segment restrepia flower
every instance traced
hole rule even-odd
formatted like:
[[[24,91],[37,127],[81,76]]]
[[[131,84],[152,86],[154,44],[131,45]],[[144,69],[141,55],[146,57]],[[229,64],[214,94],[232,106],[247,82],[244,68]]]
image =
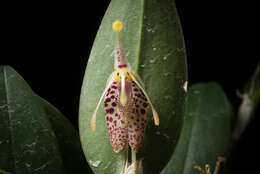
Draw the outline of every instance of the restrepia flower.
[[[123,27],[123,23],[120,21],[115,21],[112,26],[112,27],[116,34],[114,56],[114,71],[110,76],[107,82],[105,90],[101,96],[97,106],[93,114],[91,121],[91,126],[92,130],[96,130],[96,114],[99,107],[104,96],[104,105],[106,124],[109,132],[110,138],[110,142],[114,151],[119,152],[125,147],[130,146],[132,150],[136,152],[140,147],[144,138],[144,134],[147,123],[147,110],[150,103],[151,106],[155,125],[159,126],[159,117],[142,85],[140,78],[134,73],[129,64],[125,55],[124,49],[122,43],[120,39],[120,32]]]

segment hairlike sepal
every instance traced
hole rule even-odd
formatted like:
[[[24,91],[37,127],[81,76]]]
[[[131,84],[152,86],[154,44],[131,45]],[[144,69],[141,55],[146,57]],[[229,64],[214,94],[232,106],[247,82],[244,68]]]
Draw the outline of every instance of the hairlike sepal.
[[[153,105],[148,95],[144,89],[141,85],[131,73],[130,75],[133,80],[138,86],[142,91],[147,99],[149,103],[151,106],[152,111],[155,125],[158,126],[159,126],[159,118],[158,114]]]
[[[96,129],[96,115],[100,105],[105,94],[109,87],[115,79],[116,77],[114,72],[113,72],[108,79],[107,82],[106,86],[104,91],[103,91],[98,103],[96,108],[93,114],[92,113],[91,122],[91,128],[94,132]]]

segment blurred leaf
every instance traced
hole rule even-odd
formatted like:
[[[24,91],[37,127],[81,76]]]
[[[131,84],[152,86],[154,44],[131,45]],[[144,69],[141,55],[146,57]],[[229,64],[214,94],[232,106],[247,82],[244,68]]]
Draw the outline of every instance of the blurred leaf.
[[[241,136],[245,129],[255,113],[256,109],[259,107],[260,101],[260,62],[252,76],[249,80],[245,87],[244,91],[241,95],[240,92],[238,95],[241,97],[242,101],[239,107],[237,120],[235,125],[233,133],[235,140],[238,140]]]
[[[174,149],[179,136],[182,125],[184,115],[185,99],[185,93],[183,89],[183,84],[187,80],[186,67],[186,56],[183,36],[177,12],[174,1],[170,0],[159,1],[155,0],[143,1],[145,0],[112,0],[103,19],[96,37],[88,62],[82,87],[79,115],[80,135],[84,152],[94,172],[100,174],[116,174],[122,172],[124,161],[124,152],[114,153],[111,147],[105,121],[103,106],[101,106],[97,114],[97,129],[94,133],[90,127],[90,120],[103,90],[104,90],[107,78],[113,70],[113,64],[114,34],[111,27],[113,22],[117,20],[123,21],[124,25],[121,36],[129,62],[133,70],[137,72],[144,81],[146,90],[159,114],[160,118],[160,127],[154,126],[151,112],[148,113],[148,126],[146,132],[145,141],[143,147],[138,155],[138,159],[143,159],[144,173],[153,173],[158,174],[169,159]]]
[[[256,105],[259,104],[260,100],[260,62],[259,62],[254,73],[253,74],[248,83],[246,86],[245,91],[245,93],[248,93],[249,97],[252,101],[252,102],[256,104]]]
[[[0,169],[0,174],[11,174],[7,172]]]
[[[232,110],[231,106],[224,92],[218,84],[214,83],[209,83],[205,84],[197,84],[189,88],[188,95],[187,110],[184,124],[178,144],[174,153],[170,161],[161,173],[162,174],[200,174],[194,167],[196,165],[200,165],[203,169],[206,164],[210,164],[212,173],[213,173],[218,157],[227,157],[229,148]]]

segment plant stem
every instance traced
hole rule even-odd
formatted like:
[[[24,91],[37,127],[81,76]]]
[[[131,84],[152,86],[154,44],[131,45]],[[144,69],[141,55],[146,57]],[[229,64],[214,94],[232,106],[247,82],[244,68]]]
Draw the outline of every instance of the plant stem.
[[[125,148],[126,149],[125,154],[125,166],[123,172],[123,174],[124,174],[128,167],[128,143]]]
[[[137,174],[137,169],[136,156],[136,151],[135,150],[131,149],[132,163],[134,166],[134,174]]]

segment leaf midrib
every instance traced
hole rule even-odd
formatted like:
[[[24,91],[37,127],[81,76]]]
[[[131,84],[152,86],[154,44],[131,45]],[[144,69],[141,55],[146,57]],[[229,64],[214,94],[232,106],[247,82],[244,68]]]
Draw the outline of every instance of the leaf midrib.
[[[145,4],[145,0],[142,0],[142,9],[140,22],[140,26],[139,31],[140,29],[139,34],[140,32],[139,39],[139,43],[137,53],[138,51],[137,57],[138,55],[137,61],[138,59],[136,69],[137,74],[139,74],[140,61],[141,53],[141,51],[142,38],[143,30],[144,16]]]
[[[10,110],[9,101],[10,101],[9,97],[8,93],[9,95],[8,87],[8,83],[6,71],[6,67],[4,65],[3,69],[4,79],[4,88],[6,91],[6,99],[8,119],[9,123],[10,137],[11,150],[12,152],[13,164],[15,168],[15,174],[17,170],[16,162],[15,162],[16,160],[14,152],[13,141],[14,143],[13,131],[13,127],[11,119],[11,113],[9,112]]]

